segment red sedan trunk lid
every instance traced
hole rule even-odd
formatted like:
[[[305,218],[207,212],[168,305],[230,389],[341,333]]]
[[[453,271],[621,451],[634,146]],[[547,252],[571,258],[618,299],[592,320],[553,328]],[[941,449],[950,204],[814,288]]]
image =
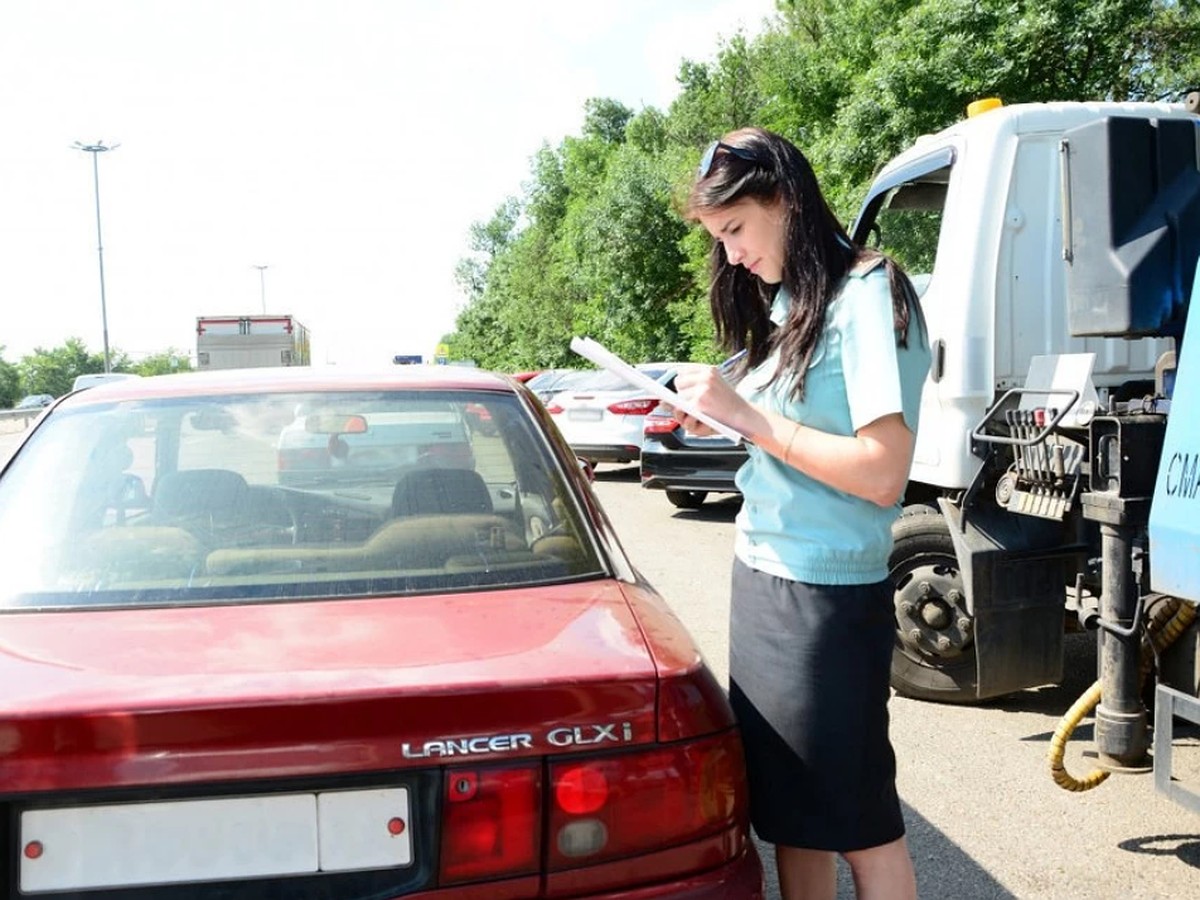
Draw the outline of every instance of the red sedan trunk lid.
[[[0,765],[10,792],[344,773],[579,751],[654,741],[657,672],[637,622],[617,582],[598,581],[577,585],[441,596],[183,608],[14,613],[0,619]]]

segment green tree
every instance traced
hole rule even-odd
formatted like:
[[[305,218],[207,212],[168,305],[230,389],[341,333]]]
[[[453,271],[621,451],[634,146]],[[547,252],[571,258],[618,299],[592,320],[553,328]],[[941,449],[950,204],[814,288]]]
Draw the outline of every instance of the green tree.
[[[587,100],[581,132],[534,154],[530,179],[504,216],[471,232],[471,257],[459,270],[467,299],[451,343],[485,366],[511,368],[577,363],[566,346],[572,334],[588,333],[635,360],[670,357],[710,360],[716,356],[707,301],[709,237],[678,217],[680,195],[690,187],[694,165],[706,143],[738,126],[761,125],[793,139],[811,159],[829,201],[842,220],[849,223],[878,167],[917,138],[962,118],[969,101],[995,95],[1008,104],[1034,101],[1175,99],[1200,85],[1200,4],[1193,0],[778,0],[779,17],[753,40],[741,34],[716,41],[712,61],[682,60],[677,75],[681,90],[666,113],[650,108],[635,114],[615,100]],[[489,225],[505,238],[480,250]]]
[[[553,231],[535,223],[527,229],[514,244],[495,287],[504,300],[502,319],[505,332],[514,336],[506,354],[506,369],[559,367],[575,365],[578,361],[568,349],[572,334],[574,310],[579,306],[578,285],[571,275],[573,266],[564,257],[564,249],[555,239]]]
[[[70,391],[77,375],[104,372],[104,358],[102,353],[90,353],[82,340],[76,337],[67,339],[62,346],[49,350],[38,347],[30,354],[22,358],[18,366],[24,391],[28,394],[43,393],[59,396]],[[122,351],[111,349],[110,354],[111,371],[131,371],[128,357]]]
[[[545,228],[552,233],[556,230],[566,214],[570,193],[564,171],[563,155],[544,143],[533,159],[533,178],[525,186],[527,198],[524,207],[524,215],[530,223]]]
[[[9,408],[15,405],[24,395],[18,368],[13,364],[3,359],[4,346],[0,344],[0,408]]]
[[[635,115],[626,126],[626,142],[645,153],[656,154],[663,152],[667,145],[667,120],[665,114],[653,107],[647,107]]]
[[[524,186],[526,201],[497,213],[489,224],[472,228],[471,249],[474,255],[458,265],[459,281],[469,301],[457,319],[453,345],[456,355],[470,356],[484,367],[509,370],[519,368],[558,366],[575,362],[568,346],[573,330],[574,311],[584,298],[570,234],[575,230],[582,206],[595,194],[604,179],[609,158],[624,145],[625,130],[633,115],[630,110],[612,100],[594,99],[587,102],[583,137],[567,137],[556,149],[544,145],[534,157],[532,179]],[[503,233],[506,239],[483,245],[482,235]]]
[[[877,167],[922,134],[937,130],[961,118],[969,101],[997,95],[1006,103],[1083,100],[1139,100],[1178,96],[1186,86],[1200,84],[1200,11],[1195,3],[1167,0],[945,0],[862,0],[838,5],[825,0],[780,1],[783,29],[763,37],[770,98],[766,117],[780,131],[798,140],[812,159],[835,208],[848,219]]]
[[[627,107],[615,100],[607,98],[592,98],[585,101],[585,118],[582,131],[585,137],[594,137],[611,144],[619,144],[624,142],[626,128],[634,113]]]
[[[480,297],[485,289],[487,272],[493,260],[511,242],[521,206],[515,197],[508,197],[495,211],[492,218],[486,222],[472,224],[469,233],[469,247],[472,255],[458,262],[455,273],[456,281],[470,300]]]
[[[148,356],[131,367],[131,371],[139,375],[147,376],[176,373],[190,371],[192,367],[187,351],[171,348],[162,352]]]
[[[677,77],[682,90],[670,108],[667,123],[667,133],[671,142],[683,146],[702,147],[712,140],[733,129],[758,124],[758,114],[764,101],[758,82],[757,49],[741,34],[722,44],[713,65],[683,60]]]
[[[638,361],[677,358],[688,350],[687,343],[673,317],[671,304],[682,296],[688,285],[680,243],[688,229],[670,207],[675,174],[669,158],[656,158],[633,147],[624,147],[612,157],[605,176],[596,193],[581,203],[571,236],[586,299],[579,322],[588,332],[615,351]]]
[[[466,306],[456,319],[456,329],[448,344],[455,359],[474,359],[480,367],[501,370],[508,368],[512,336],[504,332],[500,319],[502,304],[499,297],[485,293]]]

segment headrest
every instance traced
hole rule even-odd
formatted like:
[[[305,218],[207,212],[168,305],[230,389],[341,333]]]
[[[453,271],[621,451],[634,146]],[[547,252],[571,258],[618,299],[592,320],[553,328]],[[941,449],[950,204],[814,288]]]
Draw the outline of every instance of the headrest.
[[[246,481],[239,473],[222,469],[194,469],[165,473],[158,478],[154,487],[154,507],[156,512],[172,515],[193,515],[222,510],[232,513],[244,502],[248,489]]]
[[[491,497],[486,484],[477,472],[470,469],[426,468],[410,471],[400,478],[393,491],[392,512],[397,517],[446,513],[491,513],[493,509]]]

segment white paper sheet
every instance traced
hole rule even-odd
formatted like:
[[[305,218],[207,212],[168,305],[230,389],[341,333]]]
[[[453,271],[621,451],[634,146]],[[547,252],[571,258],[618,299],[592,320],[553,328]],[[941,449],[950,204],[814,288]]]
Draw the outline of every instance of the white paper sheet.
[[[737,431],[698,409],[675,392],[635,368],[591,338],[583,337],[573,337],[570,344],[572,350],[634,386],[642,389],[661,400],[704,422],[720,434],[734,441],[742,441],[745,437]]]

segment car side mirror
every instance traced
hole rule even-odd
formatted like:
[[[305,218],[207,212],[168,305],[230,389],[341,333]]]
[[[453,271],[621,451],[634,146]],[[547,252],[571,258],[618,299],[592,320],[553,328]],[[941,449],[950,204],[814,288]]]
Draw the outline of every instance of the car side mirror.
[[[594,465],[588,460],[580,458],[577,458],[577,463],[581,471],[590,483],[595,481],[595,472]]]

